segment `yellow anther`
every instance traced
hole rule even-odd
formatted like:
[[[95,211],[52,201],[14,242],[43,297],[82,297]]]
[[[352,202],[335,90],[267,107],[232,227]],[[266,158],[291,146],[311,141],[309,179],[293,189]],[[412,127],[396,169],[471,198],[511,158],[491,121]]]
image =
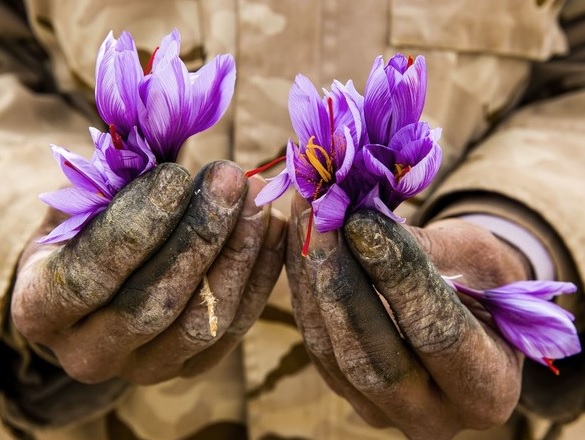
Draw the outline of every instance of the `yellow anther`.
[[[311,136],[306,147],[306,156],[309,161],[318,173],[323,180],[323,181],[328,182],[332,180],[332,174],[330,170],[332,170],[332,162],[330,156],[322,146],[317,145],[313,143],[314,136]],[[326,167],[322,164],[317,156],[317,151],[319,151],[325,159],[326,163]]]
[[[395,178],[398,183],[404,175],[405,175],[413,168],[409,165],[405,166],[401,164],[395,164]]]

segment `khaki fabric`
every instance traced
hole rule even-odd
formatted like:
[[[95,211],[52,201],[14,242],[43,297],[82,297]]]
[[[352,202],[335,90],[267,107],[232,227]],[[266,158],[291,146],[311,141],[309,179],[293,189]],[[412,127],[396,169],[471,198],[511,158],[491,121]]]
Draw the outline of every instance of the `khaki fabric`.
[[[39,69],[0,69],[0,286],[2,317],[6,317],[11,285],[20,251],[46,210],[36,194],[56,188],[63,180],[47,146],[53,142],[88,156],[91,140],[86,128],[99,122],[91,111],[96,51],[108,31],[131,31],[144,60],[173,26],[181,31],[183,59],[192,70],[218,53],[230,52],[236,56],[238,72],[237,89],[229,112],[216,127],[189,140],[181,155],[181,162],[193,172],[211,159],[230,158],[247,170],[276,155],[293,134],[287,110],[288,91],[296,73],[304,73],[318,86],[329,87],[333,79],[353,80],[361,91],[373,60],[380,53],[387,58],[398,51],[427,57],[429,84],[424,119],[443,128],[444,165],[441,174],[449,179],[401,208],[413,221],[427,221],[440,214],[453,195],[471,189],[503,195],[529,209],[520,215],[542,238],[553,225],[557,245],[550,248],[557,264],[585,267],[583,209],[574,202],[582,199],[585,152],[580,140],[585,129],[583,94],[577,93],[528,108],[514,116],[467,157],[469,148],[483,138],[488,130],[512,110],[527,87],[533,64],[562,54],[569,48],[557,18],[563,2],[542,0],[362,0],[164,0],[25,0],[32,36],[15,22],[18,38],[1,26],[0,35],[17,45],[28,38],[39,42],[48,53],[47,65],[55,77],[55,89],[66,95],[72,107],[54,94],[33,93],[18,81],[24,77],[27,87],[40,81],[33,73]],[[151,387],[132,387],[118,394],[87,390],[95,405],[67,422],[26,418],[10,395],[0,397],[0,411],[6,427],[0,438],[14,438],[25,429],[37,440],[95,440],[262,439],[373,440],[405,438],[398,430],[370,428],[359,418],[348,403],[330,391],[308,359],[292,317],[288,288],[284,274],[271,296],[270,303],[241,346],[211,372],[194,378],[173,380]],[[547,421],[531,420],[529,426],[524,418],[513,418],[507,426],[489,432],[463,432],[457,439],[540,439],[548,428]],[[27,376],[23,369],[35,356],[21,339],[5,334],[4,343],[21,357],[21,370],[15,381]],[[566,430],[565,440],[582,438],[585,421],[579,421]],[[58,393],[45,401],[47,415],[54,411],[61,397]],[[458,212],[470,212],[480,208],[460,206]],[[286,211],[285,199],[277,204]],[[563,177],[551,172],[561,169]]]

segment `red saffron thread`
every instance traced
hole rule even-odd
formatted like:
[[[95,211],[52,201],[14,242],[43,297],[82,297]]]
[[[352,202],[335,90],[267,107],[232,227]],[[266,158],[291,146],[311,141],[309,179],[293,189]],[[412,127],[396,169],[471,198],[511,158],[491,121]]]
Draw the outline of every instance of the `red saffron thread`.
[[[152,71],[152,67],[155,55],[159,49],[159,47],[156,47],[151,56],[144,71],[144,74],[147,75],[151,73]]]
[[[302,257],[307,257],[309,250],[309,245],[310,243],[313,224],[314,211],[312,205],[311,208],[309,215],[309,219],[307,228],[307,232],[303,246],[301,252]]]
[[[414,64],[414,58],[410,55],[408,56],[407,65],[407,69]]]
[[[286,156],[281,156],[277,158],[276,158],[264,165],[255,169],[250,170],[245,172],[245,177],[250,177],[257,174],[262,172],[283,161],[286,159]]]
[[[123,140],[119,133],[116,130],[114,124],[110,124],[109,127],[109,132],[111,136],[114,147],[119,150],[123,150],[124,149]]]
[[[558,376],[560,374],[560,370],[555,366],[553,364],[554,360],[549,358],[543,358],[544,361],[548,367],[554,374]]]

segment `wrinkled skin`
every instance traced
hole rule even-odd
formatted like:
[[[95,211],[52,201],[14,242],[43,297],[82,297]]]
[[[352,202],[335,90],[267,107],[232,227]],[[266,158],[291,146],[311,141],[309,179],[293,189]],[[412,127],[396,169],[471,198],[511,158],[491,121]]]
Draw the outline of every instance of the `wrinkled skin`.
[[[281,270],[284,257],[286,225],[281,216],[267,208],[257,208],[252,200],[264,185],[258,178],[246,179],[241,170],[230,162],[216,162],[205,167],[193,180],[183,168],[175,164],[163,164],[130,184],[120,192],[105,212],[65,245],[37,245],[32,241],[22,255],[12,301],[12,319],[18,330],[31,341],[50,349],[66,372],[75,379],[87,383],[97,383],[113,378],[122,378],[138,384],[155,383],[175,376],[191,376],[212,367],[236,345],[261,312]],[[215,337],[203,296],[210,291],[214,298],[217,327]],[[45,234],[57,224],[60,215],[53,210],[35,238]]]
[[[331,388],[348,400],[367,422],[378,427],[395,426],[414,439],[448,439],[464,428],[482,429],[505,423],[519,400],[523,357],[502,339],[479,304],[453,293],[438,274],[462,275],[458,282],[479,288],[493,287],[529,277],[529,267],[521,254],[480,227],[455,219],[438,221],[423,229],[399,225],[371,210],[350,216],[343,230],[320,234],[313,230],[308,258],[301,257],[301,246],[305,237],[309,213],[307,203],[298,197],[293,202],[287,257],[287,271],[293,294],[294,313],[310,356]]]

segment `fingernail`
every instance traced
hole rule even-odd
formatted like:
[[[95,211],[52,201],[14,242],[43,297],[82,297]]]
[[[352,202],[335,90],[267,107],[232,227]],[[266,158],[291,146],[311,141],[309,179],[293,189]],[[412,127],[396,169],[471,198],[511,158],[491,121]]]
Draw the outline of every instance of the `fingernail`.
[[[242,196],[246,180],[243,171],[233,163],[228,161],[222,161],[214,164],[208,173],[205,179],[205,184],[207,193],[212,200],[219,205],[227,208],[231,207],[239,201]]]
[[[242,217],[252,217],[259,213],[264,208],[261,206],[257,206],[254,200],[258,193],[265,185],[265,181],[257,176],[253,176],[248,179],[248,190],[244,204],[242,212]]]
[[[387,243],[384,239],[384,234],[378,223],[368,218],[359,218],[354,220],[350,220],[346,225],[344,229],[347,238],[351,246],[364,257],[369,258],[379,258],[387,247]]]
[[[189,173],[183,168],[175,164],[168,164],[164,163],[156,167],[155,172],[156,174],[149,193],[149,199],[151,203],[166,212],[173,212],[182,204],[186,198],[190,196],[191,186],[191,181]]]

